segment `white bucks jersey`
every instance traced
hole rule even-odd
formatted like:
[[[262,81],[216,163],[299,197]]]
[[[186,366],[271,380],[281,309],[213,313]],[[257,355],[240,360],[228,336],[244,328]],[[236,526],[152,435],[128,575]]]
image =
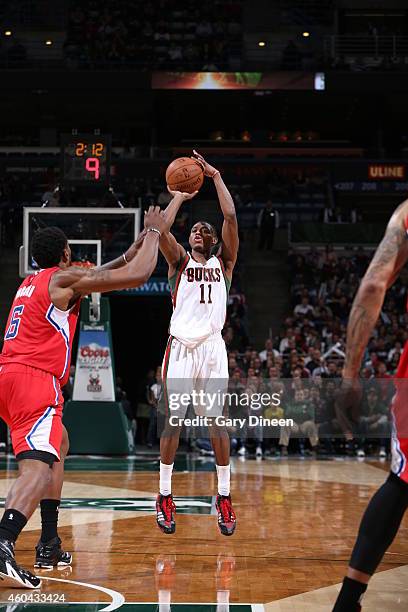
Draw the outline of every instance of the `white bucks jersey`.
[[[172,294],[173,306],[173,312],[170,324],[170,335],[176,338],[188,348],[194,348],[214,334],[220,333],[225,323],[228,293],[230,286],[230,281],[226,277],[222,260],[214,255],[204,264],[196,262],[188,252],[185,258],[181,261],[175,274],[169,280]]]

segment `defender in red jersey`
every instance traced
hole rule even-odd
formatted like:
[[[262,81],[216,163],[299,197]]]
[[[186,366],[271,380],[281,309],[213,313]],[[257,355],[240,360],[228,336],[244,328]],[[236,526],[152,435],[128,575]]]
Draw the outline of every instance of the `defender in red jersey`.
[[[72,307],[65,311],[58,308],[52,303],[49,288],[53,275],[61,269],[57,265],[42,270],[26,278],[18,290],[12,305],[6,327],[3,352],[0,356],[0,414],[10,427],[13,449],[18,458],[23,458],[26,451],[46,451],[59,459],[62,431],[62,399],[61,388],[66,382],[68,376],[72,343],[79,314],[80,298]],[[11,378],[15,378],[16,384],[10,385]]]
[[[394,382],[396,392],[390,409],[394,426],[391,442],[392,456],[391,473],[387,480],[370,501],[361,522],[358,536],[351,557],[347,574],[336,602],[333,612],[359,612],[361,608],[361,600],[371,576],[376,570],[388,548],[394,540],[408,505],[408,342],[400,361]],[[402,268],[408,262],[408,199],[396,209],[392,216],[382,240],[361,283],[353,304],[348,324],[346,354],[343,376],[343,382],[336,408],[338,418],[347,436],[352,437],[352,420],[356,418],[358,412],[356,408],[361,399],[361,390],[358,378],[364,351],[379,318],[387,289],[394,283]]]
[[[13,586],[38,589],[42,580],[18,566],[14,558],[14,546],[16,539],[37,506],[41,501],[42,535],[36,549],[36,567],[51,567],[70,564],[72,555],[62,550],[57,531],[58,510],[63,480],[63,463],[68,450],[68,435],[62,424],[62,412],[63,402],[61,388],[68,379],[72,345],[82,296],[95,292],[103,292],[143,285],[156,267],[160,235],[169,229],[169,223],[157,207],[151,206],[145,216],[144,222],[145,228],[140,237],[123,256],[114,261],[97,268],[87,269],[71,266],[71,253],[67,239],[59,228],[44,228],[35,234],[31,247],[32,255],[40,270],[23,281],[15,296],[6,327],[3,350],[0,356],[0,415],[9,425],[13,447],[19,467],[19,475],[8,494],[4,514],[0,522],[0,586]]]

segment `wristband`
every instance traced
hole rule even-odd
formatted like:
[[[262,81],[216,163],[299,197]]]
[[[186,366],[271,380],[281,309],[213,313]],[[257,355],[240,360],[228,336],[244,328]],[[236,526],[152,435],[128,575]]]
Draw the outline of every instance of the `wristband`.
[[[130,263],[129,262],[126,257],[125,253],[123,253],[122,256],[125,263],[126,264]]]
[[[214,175],[211,175],[211,178],[213,178],[218,174],[220,174],[220,172],[221,171],[217,170],[212,174]]]
[[[161,236],[161,232],[156,228],[155,228],[151,227],[153,228],[149,228],[148,227],[147,232],[154,232],[158,234],[160,238]]]

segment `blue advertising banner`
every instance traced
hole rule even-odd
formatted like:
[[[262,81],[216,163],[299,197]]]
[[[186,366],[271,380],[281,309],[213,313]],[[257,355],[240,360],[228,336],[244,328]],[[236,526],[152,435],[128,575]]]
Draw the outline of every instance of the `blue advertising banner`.
[[[129,295],[164,296],[168,296],[170,293],[170,287],[167,278],[153,278],[148,279],[150,280],[141,287],[125,289],[120,291],[115,292],[115,294],[120,295]]]

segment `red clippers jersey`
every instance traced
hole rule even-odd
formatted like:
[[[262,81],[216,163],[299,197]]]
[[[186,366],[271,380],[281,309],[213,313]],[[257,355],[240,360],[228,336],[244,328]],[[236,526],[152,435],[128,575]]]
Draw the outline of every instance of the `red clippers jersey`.
[[[15,363],[27,365],[47,372],[58,378],[62,387],[68,379],[73,337],[75,332],[79,311],[79,302],[68,311],[61,311],[52,304],[49,294],[49,283],[51,276],[60,268],[54,267],[42,270],[26,278],[19,287],[13,302],[6,327],[3,350],[0,356],[0,364]]]

